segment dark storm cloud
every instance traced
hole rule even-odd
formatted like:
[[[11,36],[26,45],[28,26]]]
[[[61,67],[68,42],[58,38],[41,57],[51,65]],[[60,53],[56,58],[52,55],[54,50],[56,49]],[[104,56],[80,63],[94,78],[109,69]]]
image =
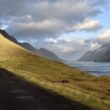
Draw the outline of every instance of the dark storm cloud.
[[[7,31],[8,29],[8,32],[16,36],[37,37],[46,37],[55,36],[60,33],[71,31],[74,31],[73,26],[77,24],[78,23],[83,23],[87,18],[91,19],[101,13],[100,8],[105,2],[105,0],[62,0],[0,0],[0,18],[4,18],[8,23],[4,24],[8,26]],[[94,30],[93,28],[92,31]]]
[[[12,16],[17,16],[21,14],[23,9],[23,6],[26,0],[0,0],[0,16],[5,16],[3,17]]]

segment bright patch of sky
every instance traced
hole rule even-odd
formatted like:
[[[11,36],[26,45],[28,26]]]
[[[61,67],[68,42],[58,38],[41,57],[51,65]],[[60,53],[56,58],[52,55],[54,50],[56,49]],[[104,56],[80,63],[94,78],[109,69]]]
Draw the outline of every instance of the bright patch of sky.
[[[100,14],[100,15],[96,17],[97,20],[98,18],[103,26],[103,29],[107,29],[110,28],[110,0],[107,0],[107,3],[105,7],[103,8],[102,9],[102,14]]]

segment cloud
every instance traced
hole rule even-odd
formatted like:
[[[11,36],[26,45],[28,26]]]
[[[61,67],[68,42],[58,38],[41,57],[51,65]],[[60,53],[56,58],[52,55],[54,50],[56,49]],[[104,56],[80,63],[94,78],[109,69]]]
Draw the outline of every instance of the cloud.
[[[8,25],[7,30],[11,34],[16,36],[27,37],[27,36],[31,38],[32,36],[36,38],[41,37],[52,37],[60,33],[66,32],[68,31],[74,31],[74,29],[72,30],[71,27],[77,26],[78,22],[83,23],[87,18],[91,19],[101,13],[100,6],[102,6],[105,2],[105,0],[99,0],[96,2],[97,0],[35,0],[16,0],[18,1],[12,0],[0,0],[0,19],[4,19],[6,21],[5,25]],[[86,27],[88,26],[84,26],[83,30],[93,30],[98,29],[99,23],[95,21],[94,22],[91,27],[89,25],[89,29]],[[81,30],[82,30],[82,28],[78,29]],[[95,29],[91,28],[94,27]]]
[[[102,27],[99,21],[95,20],[86,19],[85,21],[77,24],[73,26],[73,30],[87,31],[96,31],[100,29]]]
[[[6,17],[9,16],[7,17],[11,16],[10,17],[14,16],[18,16],[22,14],[20,13],[23,13],[24,8],[23,7],[26,1],[27,0],[16,0],[18,1],[12,0],[0,0],[0,16]]]
[[[8,30],[13,31],[14,29],[14,34],[19,35],[17,36],[22,36],[20,35],[30,37],[35,36],[40,37],[44,36],[42,37],[48,37],[53,35],[57,33],[55,32],[59,33],[61,30],[62,28],[63,30],[63,24],[60,22],[56,20],[46,20],[44,21],[35,22],[23,23],[13,23],[12,25],[13,29],[12,30],[10,29]],[[48,35],[50,36],[47,36]]]
[[[99,42],[101,44],[106,44],[110,43],[110,29],[107,29],[103,31],[97,38],[97,42]]]

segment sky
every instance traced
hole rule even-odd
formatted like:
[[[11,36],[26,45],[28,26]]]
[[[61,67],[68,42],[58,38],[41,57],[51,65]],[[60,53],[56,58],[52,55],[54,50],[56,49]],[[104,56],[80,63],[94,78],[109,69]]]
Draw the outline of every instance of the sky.
[[[110,15],[110,0],[0,0],[0,27],[1,29],[5,29],[8,33],[15,37],[18,41],[23,42],[28,42],[34,46],[36,48],[45,48],[57,54],[59,57],[69,61],[70,60],[76,60],[82,56],[82,55],[88,51],[92,51],[96,49],[105,44],[106,44],[110,43],[110,23],[109,19]]]

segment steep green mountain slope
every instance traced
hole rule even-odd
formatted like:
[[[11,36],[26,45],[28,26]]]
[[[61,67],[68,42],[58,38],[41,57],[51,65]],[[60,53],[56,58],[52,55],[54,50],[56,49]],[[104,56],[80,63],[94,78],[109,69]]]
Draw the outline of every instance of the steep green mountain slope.
[[[0,68],[2,68],[6,69],[11,72],[15,75],[20,77],[29,82],[39,86],[53,92],[68,98],[74,101],[76,101],[80,102],[80,103],[88,106],[91,107],[91,110],[109,110],[110,108],[110,77],[103,77],[97,78],[88,74],[82,72],[74,68],[68,66],[62,63],[55,61],[48,60],[39,56],[36,55],[27,50],[26,50],[13,42],[7,39],[4,35],[0,34]]]

